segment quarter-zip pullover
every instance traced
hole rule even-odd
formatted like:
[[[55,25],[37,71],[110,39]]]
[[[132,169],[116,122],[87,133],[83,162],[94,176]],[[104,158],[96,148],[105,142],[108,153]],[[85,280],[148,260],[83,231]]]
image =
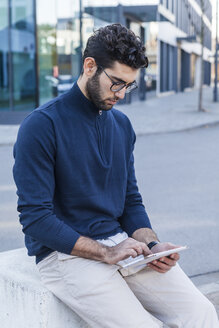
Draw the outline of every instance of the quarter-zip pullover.
[[[14,149],[15,164],[13,169],[14,177],[17,187],[18,201],[18,209],[25,236],[25,242],[29,255],[35,255],[37,263],[54,250],[65,253],[70,254],[77,240],[81,235],[96,239],[103,239],[125,230],[131,236],[136,229],[144,227],[151,227],[150,222],[143,205],[141,196],[138,190],[134,170],[133,150],[135,141],[135,134],[128,118],[122,113],[114,108],[108,111],[101,111],[90,101],[85,97],[76,82],[72,89],[67,93],[34,110],[23,122],[19,130],[17,139]]]

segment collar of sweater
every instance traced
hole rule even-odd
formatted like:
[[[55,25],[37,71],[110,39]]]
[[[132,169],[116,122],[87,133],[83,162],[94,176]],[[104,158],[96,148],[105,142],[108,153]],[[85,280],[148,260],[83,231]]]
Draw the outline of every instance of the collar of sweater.
[[[85,96],[80,89],[77,83],[76,81],[70,91],[66,93],[63,97],[65,103],[69,109],[73,109],[79,111],[81,115],[82,115],[87,119],[90,121],[94,121],[97,117],[101,117],[102,121],[103,119],[104,121],[108,114],[108,111],[100,111],[98,107],[92,102],[87,98]]]

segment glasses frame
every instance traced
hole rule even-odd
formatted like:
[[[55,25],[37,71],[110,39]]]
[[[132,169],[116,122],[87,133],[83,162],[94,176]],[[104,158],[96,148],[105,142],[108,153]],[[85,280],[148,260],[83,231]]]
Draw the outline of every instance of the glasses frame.
[[[111,91],[114,92],[118,92],[122,90],[124,88],[126,88],[126,92],[124,93],[129,93],[134,90],[138,88],[137,82],[135,81],[130,83],[120,82],[116,82],[108,75],[106,71],[102,68],[103,71],[107,77],[111,80],[112,84],[110,88]],[[118,87],[117,88],[113,90],[114,85],[115,86],[120,86]]]

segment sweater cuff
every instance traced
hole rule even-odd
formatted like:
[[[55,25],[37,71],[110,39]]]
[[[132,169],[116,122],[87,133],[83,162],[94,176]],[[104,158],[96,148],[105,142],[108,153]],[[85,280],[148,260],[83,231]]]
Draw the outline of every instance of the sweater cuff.
[[[141,228],[148,228],[152,229],[152,227],[149,219],[146,213],[141,213],[137,214],[127,215],[124,219],[124,217],[122,218],[121,225],[124,231],[130,236],[137,230]]]
[[[61,230],[57,236],[56,242],[57,240],[56,250],[63,253],[67,254],[71,254],[73,248],[75,244],[81,235],[73,229],[69,228],[70,229]]]

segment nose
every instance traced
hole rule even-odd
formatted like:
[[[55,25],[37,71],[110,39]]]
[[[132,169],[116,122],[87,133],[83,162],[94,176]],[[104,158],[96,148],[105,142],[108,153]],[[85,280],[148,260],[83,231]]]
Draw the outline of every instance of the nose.
[[[119,91],[116,91],[115,94],[115,96],[119,98],[119,99],[123,99],[125,97],[126,89],[124,88]]]

